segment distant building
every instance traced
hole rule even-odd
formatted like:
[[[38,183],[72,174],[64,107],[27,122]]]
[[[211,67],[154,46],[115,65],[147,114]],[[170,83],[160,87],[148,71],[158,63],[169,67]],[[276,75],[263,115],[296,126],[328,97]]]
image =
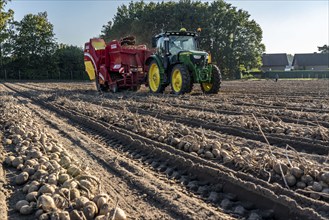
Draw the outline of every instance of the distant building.
[[[328,70],[329,66],[329,53],[309,53],[305,54],[295,54],[292,65],[293,66],[295,70]]]
[[[281,53],[283,54],[263,54],[262,57],[262,62],[263,64],[261,68],[263,72],[276,70],[283,71],[285,70],[287,66],[289,66],[287,55],[286,53]]]

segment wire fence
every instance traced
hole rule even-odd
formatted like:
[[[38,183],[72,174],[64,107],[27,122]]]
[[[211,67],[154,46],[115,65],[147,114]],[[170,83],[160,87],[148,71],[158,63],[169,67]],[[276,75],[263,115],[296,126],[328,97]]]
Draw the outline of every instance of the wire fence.
[[[33,70],[29,70],[25,71],[14,69],[2,69],[0,72],[0,79],[3,80],[73,80],[71,81],[78,80],[89,80],[89,78],[86,72],[85,71],[77,70],[65,70],[51,71],[37,70],[39,69]]]

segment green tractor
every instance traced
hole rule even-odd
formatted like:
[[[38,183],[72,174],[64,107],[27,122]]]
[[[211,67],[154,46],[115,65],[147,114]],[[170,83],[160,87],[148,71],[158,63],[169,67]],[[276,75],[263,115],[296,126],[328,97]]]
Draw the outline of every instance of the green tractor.
[[[211,63],[211,56],[206,52],[202,51],[198,51],[197,33],[187,31],[183,28],[179,31],[169,31],[159,34],[152,38],[152,47],[155,48],[155,52],[145,61],[149,68],[148,71],[147,82],[151,92],[156,93],[162,93],[170,83],[174,93],[178,95],[191,92],[194,83],[200,83],[202,91],[206,94],[215,94],[219,92],[221,81],[221,74],[218,67]]]

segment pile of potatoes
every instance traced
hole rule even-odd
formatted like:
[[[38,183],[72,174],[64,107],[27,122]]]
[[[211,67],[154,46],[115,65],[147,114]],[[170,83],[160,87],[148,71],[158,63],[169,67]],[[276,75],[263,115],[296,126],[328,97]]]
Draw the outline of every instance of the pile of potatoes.
[[[94,112],[93,117],[125,128],[133,132],[157,141],[168,144],[176,148],[200,157],[220,162],[221,163],[233,165],[243,171],[251,171],[263,174],[267,176],[276,177],[271,179],[282,179],[281,184],[285,180],[288,187],[295,189],[307,190],[312,198],[316,199],[320,199],[322,194],[329,197],[329,171],[328,167],[320,167],[319,165],[305,159],[301,160],[296,156],[287,161],[285,156],[274,155],[267,149],[251,149],[245,146],[237,146],[233,143],[224,142],[219,139],[213,139],[207,136],[202,128],[194,129],[179,123],[174,122],[164,123],[160,120],[150,116],[138,115],[129,111],[107,110],[99,106],[92,105],[82,102],[73,102],[68,99],[65,103],[66,107],[77,110],[81,112]]]
[[[127,218],[125,212],[116,205],[112,205],[114,200],[107,194],[100,192],[100,183],[98,179],[88,173],[87,167],[82,167],[49,132],[38,123],[31,112],[22,106],[12,103],[1,103],[3,117],[0,120],[0,130],[4,135],[2,142],[8,152],[4,162],[8,166],[15,168],[19,173],[14,177],[13,181],[22,191],[25,195],[25,199],[17,202],[14,208],[22,215],[34,215],[36,219],[85,220],[95,219],[100,220],[114,219],[119,220]]]
[[[327,141],[329,140],[329,129],[322,126],[313,127],[309,127],[301,125],[293,125],[290,123],[285,123],[281,121],[277,122],[272,121],[264,118],[259,118],[257,123],[252,116],[240,115],[233,115],[215,114],[210,112],[204,111],[193,110],[181,108],[174,108],[161,105],[153,105],[147,106],[153,110],[160,111],[164,113],[183,116],[187,116],[193,118],[197,118],[212,122],[239,127],[241,127],[257,131],[259,130],[258,123],[259,123],[263,131],[268,133],[285,134],[285,135],[298,136]],[[141,104],[145,107],[146,104]],[[249,112],[253,113],[254,110]]]

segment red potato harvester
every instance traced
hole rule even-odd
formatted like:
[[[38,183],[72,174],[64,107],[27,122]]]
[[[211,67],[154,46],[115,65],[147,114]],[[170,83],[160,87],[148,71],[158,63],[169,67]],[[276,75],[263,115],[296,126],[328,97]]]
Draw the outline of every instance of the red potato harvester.
[[[145,62],[146,60],[152,53],[145,45],[134,45],[135,41],[134,37],[127,37],[120,40],[121,41],[114,40],[106,44],[104,40],[99,38],[94,38],[85,44],[84,55],[84,60],[86,71],[90,79],[96,81],[96,86],[99,91],[104,91],[111,90],[116,93],[120,89],[130,89],[136,91],[139,89],[141,84],[145,82],[146,73],[147,73]]]

